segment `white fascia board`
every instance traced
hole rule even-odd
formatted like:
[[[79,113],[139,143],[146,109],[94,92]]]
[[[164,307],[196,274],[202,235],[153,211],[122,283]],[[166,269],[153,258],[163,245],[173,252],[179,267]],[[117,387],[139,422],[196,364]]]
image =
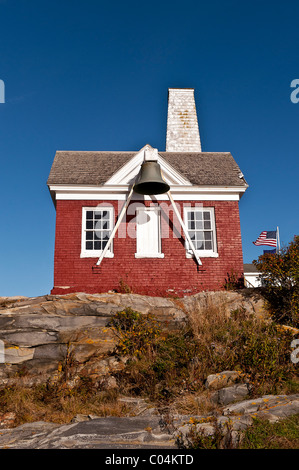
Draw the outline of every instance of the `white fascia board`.
[[[120,185],[102,186],[89,186],[50,185],[49,187],[50,191],[55,193],[56,200],[126,200],[129,189],[130,189],[128,185],[118,186]],[[238,201],[247,188],[243,186],[237,187],[219,187],[209,186],[203,187],[175,185],[171,187],[171,190],[174,200],[181,200],[185,201],[190,200],[233,200]],[[168,200],[167,194],[162,194],[155,197],[149,196],[144,196],[134,193],[132,199],[133,200],[152,200],[153,198],[159,200]]]
[[[131,183],[135,180],[140,171],[141,165],[144,161],[145,157],[145,150],[155,150],[148,144],[139,151],[139,152],[112,176],[103,186],[108,187],[115,185],[121,185]],[[170,185],[176,184],[186,186],[192,186],[191,182],[182,175],[176,170],[157,153],[157,162],[160,164],[163,176],[166,182]]]

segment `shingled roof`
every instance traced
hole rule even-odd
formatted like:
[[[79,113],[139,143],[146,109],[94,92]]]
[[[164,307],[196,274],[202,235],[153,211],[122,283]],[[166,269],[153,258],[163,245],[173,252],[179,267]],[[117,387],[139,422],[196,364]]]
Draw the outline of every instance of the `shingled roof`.
[[[57,151],[53,163],[47,183],[49,185],[102,185],[117,171],[139,152],[112,152],[90,151]],[[248,186],[239,167],[230,153],[211,153],[203,152],[199,153],[163,152],[159,152],[162,158],[166,160],[171,166],[185,177],[193,184],[197,186]]]

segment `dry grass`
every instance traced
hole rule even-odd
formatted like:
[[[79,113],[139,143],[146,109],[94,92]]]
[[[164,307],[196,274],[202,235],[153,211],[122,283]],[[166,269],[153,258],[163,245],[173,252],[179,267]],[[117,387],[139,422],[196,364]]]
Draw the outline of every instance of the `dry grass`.
[[[220,411],[219,405],[213,403],[210,399],[210,392],[204,391],[199,395],[195,394],[187,393],[181,396],[174,401],[173,406],[177,413],[185,415],[190,415],[194,416],[211,414],[212,413],[216,413]]]
[[[42,385],[31,387],[24,387],[16,386],[10,387],[0,390],[0,415],[5,413],[12,412],[16,414],[15,426],[22,424],[26,422],[43,421],[51,422],[60,424],[70,422],[73,417],[78,414],[102,416],[123,416],[130,413],[127,405],[117,401],[117,395],[115,392],[83,391],[76,389],[69,389],[62,386],[47,387]]]
[[[133,322],[132,328],[125,329],[125,351],[131,355],[124,370],[119,371],[114,374],[119,384],[118,393],[128,396],[150,398],[152,402],[172,405],[180,414],[203,415],[217,411],[217,407],[209,399],[209,392],[205,389],[204,382],[208,375],[225,370],[241,370],[252,385],[254,395],[277,393],[297,393],[299,388],[295,367],[290,360],[291,332],[278,330],[273,323],[249,314],[242,308],[229,313],[226,305],[208,305],[205,310],[189,312],[189,325],[177,332],[154,331],[152,322],[145,322],[144,318],[137,325]],[[95,386],[90,377],[81,377],[78,385],[70,389],[67,384],[72,374],[71,360],[66,361],[64,379],[57,385],[41,385],[29,388],[20,386],[10,387],[0,390],[0,415],[9,412],[17,413],[16,426],[25,422],[42,420],[58,423],[67,423],[77,414],[93,414],[99,416],[122,416],[130,414],[129,406],[119,402],[115,391],[104,391]],[[127,312],[126,321],[138,321],[132,317],[132,312]],[[140,343],[140,337],[149,339]]]

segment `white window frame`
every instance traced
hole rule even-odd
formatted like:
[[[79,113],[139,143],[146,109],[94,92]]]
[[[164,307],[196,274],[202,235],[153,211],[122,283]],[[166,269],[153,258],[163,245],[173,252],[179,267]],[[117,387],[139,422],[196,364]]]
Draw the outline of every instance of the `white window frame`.
[[[161,232],[161,210],[159,207],[155,206],[144,206],[140,207],[136,207],[136,249],[135,258],[164,258],[164,254],[162,253],[161,240],[162,239]],[[158,232],[158,252],[156,253],[137,252],[138,236],[138,213],[145,210],[148,211],[148,210],[153,211],[155,211],[157,214],[158,228],[157,226]]]
[[[217,249],[216,224],[215,226],[215,212],[213,207],[184,207],[184,223],[189,233],[190,229],[188,227],[188,212],[210,212],[211,229],[210,230],[212,233],[212,244],[213,248],[210,250],[196,250],[200,258],[205,257],[213,257],[215,258],[219,256]],[[190,246],[187,239],[185,243],[186,253],[186,258],[192,258],[193,254]]]
[[[101,255],[103,250],[87,250],[86,247],[86,233],[89,231],[86,228],[86,217],[88,211],[106,211],[110,214],[109,218],[110,222],[110,234],[113,229],[114,225],[114,208],[110,206],[106,207],[99,206],[101,207],[82,207],[82,221],[81,244],[81,251],[80,258],[97,258]],[[114,258],[113,247],[113,241],[110,246],[105,255],[105,257],[110,258]]]

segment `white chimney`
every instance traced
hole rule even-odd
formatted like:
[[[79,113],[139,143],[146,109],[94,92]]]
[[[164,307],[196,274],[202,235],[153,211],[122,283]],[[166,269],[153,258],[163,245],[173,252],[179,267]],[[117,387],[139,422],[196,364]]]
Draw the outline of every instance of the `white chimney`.
[[[168,91],[168,108],[167,125],[166,148],[166,152],[201,152],[201,145],[196,110],[194,95],[194,89],[182,89],[170,88]]]

